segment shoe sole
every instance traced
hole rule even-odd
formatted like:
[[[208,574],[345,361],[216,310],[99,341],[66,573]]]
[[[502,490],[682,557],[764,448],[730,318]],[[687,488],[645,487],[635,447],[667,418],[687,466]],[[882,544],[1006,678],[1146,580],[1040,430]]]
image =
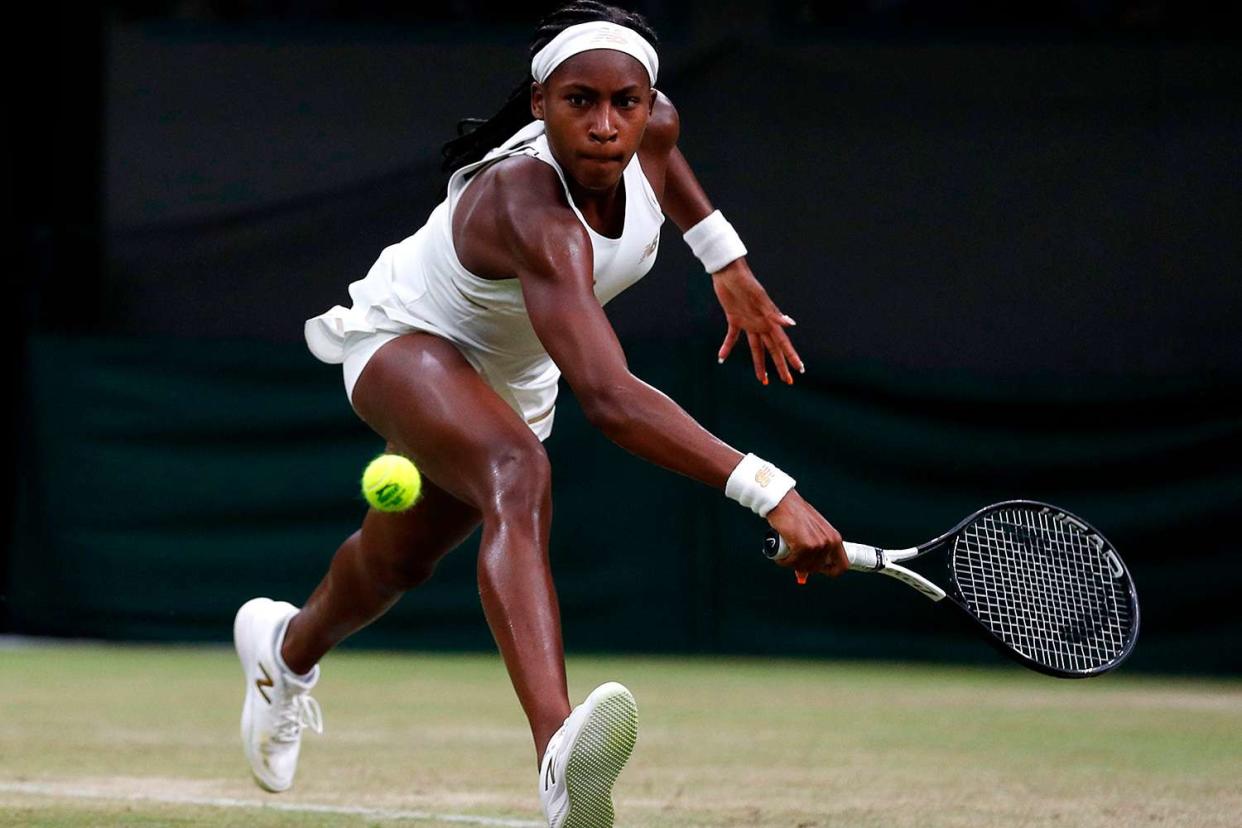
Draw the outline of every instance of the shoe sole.
[[[614,824],[614,806],[611,795],[614,783],[631,754],[637,739],[637,707],[632,695],[622,685],[615,685],[603,698],[599,699],[570,747],[565,772],[565,781],[570,807],[562,828],[611,828]]]

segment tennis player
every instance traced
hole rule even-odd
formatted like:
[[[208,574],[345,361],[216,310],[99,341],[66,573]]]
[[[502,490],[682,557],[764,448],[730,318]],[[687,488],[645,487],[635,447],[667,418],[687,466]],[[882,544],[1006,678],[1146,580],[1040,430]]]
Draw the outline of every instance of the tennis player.
[[[246,678],[241,738],[254,775],[262,788],[282,792],[292,784],[304,729],[323,730],[319,706],[308,693],[320,676],[318,661],[337,643],[382,615],[404,593],[429,579],[438,560],[482,524],[477,570],[483,609],[532,730],[542,806],[552,827],[612,825],[612,785],[632,750],[637,727],[636,704],[626,687],[609,681],[570,709],[557,601],[549,563],[550,467],[542,442],[551,434],[559,377],[567,379],[590,422],[620,446],[662,467],[710,485],[768,520],[794,551],[781,565],[836,576],[847,566],[839,534],[794,488],[795,480],[770,463],[735,449],[705,430],[667,396],[632,375],[602,306],[651,270],[667,214],[710,276],[729,326],[717,356],[722,362],[745,333],[758,382],[768,385],[768,359],[785,384],[805,368],[783,329],[795,323],[775,306],[746,263],[745,247],[728,221],[712,206],[677,146],[680,120],[670,100],[655,88],[659,65],[654,32],[640,15],[594,2],[574,2],[541,20],[531,50],[531,73],[497,115],[445,145],[448,193],[420,230],[383,251],[365,277],[349,286],[352,307],[337,306],[305,323],[309,349],[324,362],[343,364],[346,393],[356,413],[397,452],[412,458],[424,475],[422,499],[403,514],[368,511],[359,530],[343,542],[322,581],[302,607],[257,597],[238,610],[233,633]]]

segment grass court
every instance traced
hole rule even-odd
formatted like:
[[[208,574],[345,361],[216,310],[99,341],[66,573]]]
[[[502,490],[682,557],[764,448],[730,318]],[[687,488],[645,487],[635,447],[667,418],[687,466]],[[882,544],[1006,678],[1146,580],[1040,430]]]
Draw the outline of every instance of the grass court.
[[[1242,811],[1242,682],[1116,674],[1085,681],[1057,680],[1006,666],[992,668],[708,657],[569,657],[570,696],[575,704],[603,680],[621,680],[640,704],[639,745],[616,787],[618,826],[1106,826],[1129,825],[1236,826]],[[418,825],[536,826],[540,817],[533,750],[525,722],[498,656],[340,651],[327,656],[315,695],[324,708],[325,735],[306,733],[297,783],[288,794],[268,795],[252,783],[238,740],[242,677],[231,648],[85,644],[46,645],[35,642],[0,644],[0,824],[25,826],[186,825],[307,826]]]

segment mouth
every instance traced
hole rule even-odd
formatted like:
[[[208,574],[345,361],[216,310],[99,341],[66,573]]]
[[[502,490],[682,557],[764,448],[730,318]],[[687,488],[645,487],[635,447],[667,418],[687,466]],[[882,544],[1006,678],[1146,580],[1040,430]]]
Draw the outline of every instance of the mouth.
[[[623,155],[619,154],[613,155],[596,155],[582,154],[581,157],[586,160],[601,164],[606,164],[621,163],[623,159]]]

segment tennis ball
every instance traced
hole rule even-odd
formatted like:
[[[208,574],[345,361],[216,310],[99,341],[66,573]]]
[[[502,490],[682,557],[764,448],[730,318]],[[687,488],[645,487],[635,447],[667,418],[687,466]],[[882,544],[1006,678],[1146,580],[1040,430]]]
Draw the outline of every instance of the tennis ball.
[[[371,506],[383,512],[398,512],[406,510],[418,500],[421,492],[421,476],[415,465],[406,457],[395,454],[381,454],[368,464],[362,478],[362,489],[364,497]]]

